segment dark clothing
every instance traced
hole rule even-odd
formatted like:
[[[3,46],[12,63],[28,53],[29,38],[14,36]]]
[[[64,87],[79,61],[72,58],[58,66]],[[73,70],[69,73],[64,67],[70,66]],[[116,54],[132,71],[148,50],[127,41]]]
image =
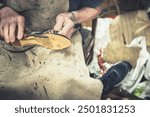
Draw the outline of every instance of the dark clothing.
[[[0,0],[1,5],[2,4],[5,4],[6,0]]]
[[[69,7],[69,3],[70,5],[70,11],[76,10],[80,9],[84,7],[97,7],[100,3],[104,1],[105,0],[41,0],[43,1],[39,0],[4,0],[6,1],[6,5],[12,8],[16,11],[18,12],[25,17],[26,21],[26,27],[32,31],[41,31],[49,29],[52,29],[55,23],[55,19],[58,14],[68,11]]]
[[[150,0],[119,0],[120,4],[119,2],[119,6],[120,10],[127,11],[132,11],[142,9],[146,9],[150,7]]]
[[[100,5],[104,0],[69,0],[70,4],[69,12],[70,11],[78,10],[84,7],[89,7],[94,8]]]

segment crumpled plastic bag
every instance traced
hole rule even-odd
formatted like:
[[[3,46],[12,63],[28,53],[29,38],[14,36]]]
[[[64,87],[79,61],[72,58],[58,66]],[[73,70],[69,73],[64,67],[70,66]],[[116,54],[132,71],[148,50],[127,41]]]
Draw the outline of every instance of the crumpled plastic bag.
[[[145,73],[148,73],[146,72],[150,69],[147,68],[150,68],[150,66],[149,66],[150,64],[146,64],[148,63],[146,62],[150,59],[150,55],[148,51],[147,50],[146,41],[146,37],[142,36],[141,36],[139,37],[138,37],[134,39],[133,40],[127,47],[139,47],[141,48],[140,55],[137,61],[136,66],[130,73],[130,75],[129,73],[123,82],[122,81],[121,87],[126,90],[128,90],[128,92],[132,93],[136,88],[140,82]],[[147,67],[144,66],[146,65]]]

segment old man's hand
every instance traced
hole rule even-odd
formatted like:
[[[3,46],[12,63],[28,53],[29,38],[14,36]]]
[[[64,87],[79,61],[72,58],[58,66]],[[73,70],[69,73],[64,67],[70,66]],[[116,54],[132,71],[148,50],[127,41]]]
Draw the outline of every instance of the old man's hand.
[[[14,42],[16,38],[18,39],[22,39],[24,34],[25,21],[24,17],[20,15],[12,9],[8,7],[3,7],[5,8],[0,9],[0,36],[4,38],[4,40],[8,43],[10,43]]]
[[[74,27],[75,24],[71,18],[71,14],[69,13],[61,13],[63,14],[59,14],[56,19],[56,23],[54,27],[54,31],[58,31],[58,34],[64,35],[65,36],[69,38],[70,38],[75,31],[76,31]]]

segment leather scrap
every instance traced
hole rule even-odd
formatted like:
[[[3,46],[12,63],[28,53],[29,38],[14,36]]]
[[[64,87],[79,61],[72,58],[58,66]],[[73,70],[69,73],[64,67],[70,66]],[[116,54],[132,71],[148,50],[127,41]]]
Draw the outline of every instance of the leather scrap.
[[[67,38],[63,36],[54,34],[43,34],[43,36],[47,36],[47,38],[36,37],[34,36],[30,36],[21,40],[15,40],[17,41],[13,43],[13,46],[23,46],[21,47],[25,46],[34,45],[38,45],[48,48],[48,49],[57,50],[63,49],[69,47],[71,44],[70,40]]]
[[[149,19],[147,15],[147,12],[143,10],[139,10],[139,11],[130,12],[126,13],[120,15],[115,18],[110,26],[109,31],[110,36],[111,40],[111,44],[110,42],[107,47],[104,51],[103,59],[108,62],[111,63],[116,63],[116,62],[125,60],[131,63],[133,67],[135,67],[137,62],[138,57],[139,59],[139,54],[141,49],[137,47],[136,48],[131,47],[129,48],[125,46],[128,45],[129,45],[134,38],[143,35],[141,36],[145,36],[147,38],[146,41],[148,49],[149,51],[150,45],[150,23]]]

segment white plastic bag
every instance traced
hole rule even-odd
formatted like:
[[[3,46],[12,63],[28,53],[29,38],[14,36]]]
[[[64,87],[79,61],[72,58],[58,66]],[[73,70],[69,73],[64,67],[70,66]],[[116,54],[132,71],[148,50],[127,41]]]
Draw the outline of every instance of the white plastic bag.
[[[100,75],[100,67],[98,63],[98,55],[100,55],[100,50],[101,50],[107,47],[108,43],[110,42],[109,29],[111,23],[113,19],[109,18],[98,18],[97,23],[95,37],[94,48],[93,52],[94,50],[93,58],[91,62],[88,67],[91,74],[94,74],[98,76]]]
[[[146,41],[146,37],[142,36],[138,37],[134,39],[133,40],[130,45],[127,45],[127,47],[140,47],[141,49],[139,57],[137,61],[137,63],[135,69],[133,69],[130,73],[130,75],[129,73],[123,82],[122,81],[121,87],[131,93],[133,92],[138,85],[142,78],[145,73],[146,73],[147,76],[148,72],[148,71],[150,67],[150,66],[149,62],[147,65],[147,61],[150,59],[150,55],[147,50]],[[146,65],[147,67],[144,66]]]

